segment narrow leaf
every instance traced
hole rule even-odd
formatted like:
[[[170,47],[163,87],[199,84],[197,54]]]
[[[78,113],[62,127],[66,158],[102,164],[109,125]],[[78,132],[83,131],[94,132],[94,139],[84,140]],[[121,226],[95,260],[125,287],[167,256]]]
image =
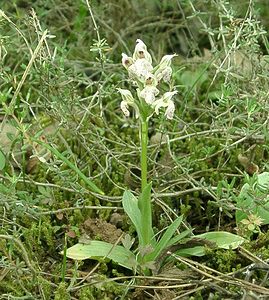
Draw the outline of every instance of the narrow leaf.
[[[139,240],[139,244],[142,245],[143,241],[142,230],[141,217],[141,213],[138,207],[138,199],[129,191],[125,191],[123,195],[122,202],[124,210],[127,214],[135,227],[136,231],[138,235]]]
[[[167,245],[167,247],[171,246],[177,243],[184,238],[189,235],[192,231],[193,230],[189,229],[187,230],[186,230],[182,232],[178,235],[177,235],[171,239],[170,240]]]
[[[155,260],[165,248],[169,245],[169,241],[170,241],[173,235],[181,223],[183,219],[183,216],[180,216],[171,224],[169,226],[166,230],[159,242],[157,244],[153,252],[147,256],[147,260]]]
[[[71,247],[66,250],[66,257],[76,260],[95,259],[100,259],[106,257],[112,260],[116,263],[126,268],[131,269],[135,268],[135,257],[133,253],[122,246],[116,245],[116,246],[106,242],[100,241],[90,241],[90,244],[83,244],[79,243]]]

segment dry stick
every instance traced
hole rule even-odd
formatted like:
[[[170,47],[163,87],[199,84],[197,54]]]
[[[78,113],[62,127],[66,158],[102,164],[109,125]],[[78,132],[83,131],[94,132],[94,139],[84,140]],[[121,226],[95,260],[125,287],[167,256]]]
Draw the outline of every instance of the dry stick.
[[[78,284],[70,289],[70,290],[74,291],[82,288],[82,287],[94,285],[99,283],[99,282],[103,284],[110,282],[116,282],[120,280],[125,280],[123,281],[135,279],[149,280],[154,281],[152,280],[161,281],[181,281],[181,279],[168,277],[154,276],[146,276],[138,275],[134,275],[132,276],[121,276],[113,278],[109,278],[104,280],[103,279],[100,281],[93,281],[93,277],[91,282],[86,284],[82,286],[79,286]],[[191,287],[195,285],[197,285],[197,283],[190,283],[186,284],[178,285],[174,285],[171,286],[173,289],[175,286],[178,287],[183,287],[183,288],[187,287]],[[166,288],[170,288],[171,287],[166,285]],[[134,287],[134,285],[130,285],[130,287]],[[127,286],[129,286],[129,284],[124,284]],[[137,285],[135,285],[139,287],[141,286]],[[161,286],[156,286],[157,288]],[[89,273],[85,274],[88,275],[88,274]]]
[[[9,106],[10,107],[12,108],[12,106],[16,100],[17,97],[22,87],[31,68],[34,61],[38,54],[47,35],[47,31],[46,29],[43,33],[41,38],[27,66],[19,83],[15,91]]]
[[[243,247],[241,246],[239,246],[239,253],[244,256],[248,258],[251,261],[255,263],[257,263],[257,262],[262,266],[269,269],[269,264],[261,259],[257,256],[256,256],[252,253]]]
[[[35,274],[36,274],[36,270],[34,269],[28,256],[27,252],[22,243],[20,240],[10,235],[0,235],[0,239],[4,239],[13,241],[21,249],[24,260],[29,269]]]
[[[106,201],[113,202],[121,202],[122,196],[111,196],[101,195],[87,190],[83,191],[79,191],[69,188],[64,187],[56,184],[48,183],[37,182],[31,179],[32,180],[29,180],[17,179],[17,182],[20,182],[31,183],[38,186],[44,186],[46,187],[59,189],[75,193],[86,194],[90,194],[95,196],[99,199]],[[0,178],[2,178],[6,180],[12,180],[9,178],[0,174]]]
[[[8,113],[9,113],[16,122],[19,127],[21,125],[20,122],[16,116],[12,111],[12,106],[13,106],[22,87],[31,68],[35,59],[37,56],[47,35],[47,30],[45,30],[35,50],[34,51],[28,64],[18,85],[16,89],[9,105],[9,107],[6,107],[7,114]],[[24,132],[24,135],[30,145],[32,144],[30,138],[26,132]],[[0,126],[4,126],[7,116],[8,115],[6,114],[2,122],[2,125]],[[10,110],[11,108],[11,112]]]
[[[63,212],[76,210],[89,209],[103,210],[106,209],[119,210],[123,210],[123,208],[121,207],[111,206],[113,207],[105,206],[80,206],[76,207],[70,207],[56,210],[52,211],[45,211],[39,212],[36,214],[41,215],[48,215],[61,213]]]
[[[29,51],[32,56],[33,54],[32,50],[27,40],[23,34],[13,21],[1,10],[0,11],[0,17],[2,17],[12,25],[18,33],[23,39],[28,48]]]
[[[228,275],[222,273],[216,270],[210,268],[197,262],[195,262],[191,260],[186,258],[180,257],[168,251],[167,254],[171,255],[173,257],[177,260],[185,264],[197,272],[211,279],[225,283],[240,286],[238,287],[243,287],[246,289],[251,289],[266,295],[269,295],[269,289],[260,286],[246,281],[238,278],[232,278]],[[225,277],[231,280],[225,280],[207,273],[199,269],[193,265],[194,264],[199,267],[203,268],[213,273],[217,274],[221,277]]]

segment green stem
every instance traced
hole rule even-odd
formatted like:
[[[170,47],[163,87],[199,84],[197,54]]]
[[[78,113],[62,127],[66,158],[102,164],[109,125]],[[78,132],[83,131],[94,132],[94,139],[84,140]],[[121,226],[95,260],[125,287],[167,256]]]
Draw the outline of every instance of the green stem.
[[[148,121],[146,120],[142,120],[141,123],[141,133],[140,131],[141,139],[141,191],[143,192],[147,184],[147,153],[148,135]]]
[[[152,233],[152,222],[151,199],[151,185],[147,185],[147,157],[148,135],[148,122],[146,119],[142,119],[141,122],[140,138],[141,142],[141,194],[138,201],[138,205],[141,212],[141,220],[142,230],[143,242],[143,246],[149,245],[151,243]]]

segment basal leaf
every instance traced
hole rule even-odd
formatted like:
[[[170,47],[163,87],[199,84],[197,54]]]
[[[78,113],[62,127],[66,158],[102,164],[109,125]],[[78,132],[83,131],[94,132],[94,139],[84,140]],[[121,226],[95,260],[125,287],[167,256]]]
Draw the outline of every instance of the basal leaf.
[[[181,223],[183,219],[183,216],[180,216],[171,224],[169,226],[166,230],[162,237],[155,247],[154,251],[150,254],[147,256],[147,260],[152,260],[156,259],[165,248],[168,247],[170,241],[175,232]]]
[[[129,191],[125,191],[123,195],[122,202],[124,210],[127,214],[135,227],[136,231],[138,235],[139,240],[139,244],[142,245],[143,243],[142,228],[141,217],[141,213],[138,207],[138,199]]]
[[[176,252],[177,255],[185,257],[194,256],[199,256],[197,257],[204,256],[205,254],[205,247],[201,246],[197,246],[190,248],[180,249],[177,251]]]
[[[219,232],[210,232],[202,234],[195,236],[197,238],[202,238],[210,241],[215,243],[216,244],[218,248],[227,249],[235,249],[239,247],[245,240],[245,239],[240,236],[227,232],[221,231],[217,231]]]
[[[67,257],[76,260],[94,259],[98,259],[106,257],[112,260],[116,263],[126,268],[131,269],[135,268],[135,257],[133,253],[122,246],[117,245],[115,246],[109,243],[101,241],[90,241],[90,244],[83,244],[79,243],[67,249],[66,254]]]
[[[186,230],[182,232],[178,235],[175,236],[171,239],[170,240],[168,244],[167,243],[167,247],[171,246],[177,243],[184,238],[189,235],[192,231],[193,230],[190,229]]]

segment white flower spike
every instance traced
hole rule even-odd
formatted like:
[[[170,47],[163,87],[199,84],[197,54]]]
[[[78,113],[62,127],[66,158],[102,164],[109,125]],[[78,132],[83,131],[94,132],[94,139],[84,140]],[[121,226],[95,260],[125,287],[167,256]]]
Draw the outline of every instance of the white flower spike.
[[[158,116],[160,108],[165,107],[165,117],[170,120],[173,118],[175,110],[175,105],[172,100],[173,96],[177,94],[177,91],[173,91],[167,92],[157,99],[156,98],[160,93],[158,85],[162,81],[169,84],[173,72],[171,67],[172,59],[177,55],[175,54],[163,56],[159,64],[154,69],[152,65],[152,58],[145,43],[141,39],[137,39],[135,49],[132,57],[130,57],[124,53],[122,55],[122,63],[124,67],[128,72],[129,78],[133,80],[134,86],[136,88],[138,97],[134,98],[129,90],[122,89],[118,89],[122,96],[121,109],[126,117],[130,117],[129,105],[135,109],[136,119],[140,116],[144,117],[145,113],[148,114],[148,119],[155,112]]]

